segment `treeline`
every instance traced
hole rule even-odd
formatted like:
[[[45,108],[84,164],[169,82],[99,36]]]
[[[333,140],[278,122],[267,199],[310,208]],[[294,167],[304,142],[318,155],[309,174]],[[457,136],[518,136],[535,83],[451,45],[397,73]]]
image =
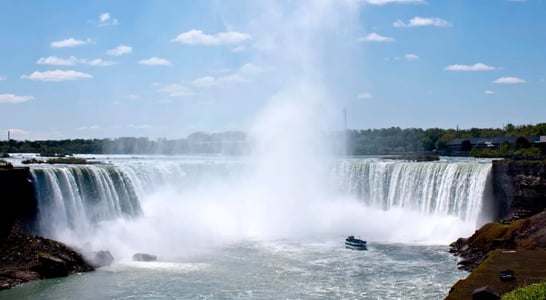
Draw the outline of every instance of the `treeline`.
[[[242,132],[233,132],[214,133],[210,134],[199,132],[194,133],[183,139],[167,140],[169,139],[160,139],[154,140],[143,137],[124,137],[113,139],[79,139],[24,141],[11,140],[7,141],[0,141],[0,153],[37,153],[43,156],[64,156],[74,154],[191,154],[195,153],[204,154],[215,154],[217,153],[234,155],[248,153],[248,148],[246,142],[246,134]]]
[[[447,143],[458,138],[464,138],[496,137],[501,136],[526,137],[546,135],[546,123],[540,123],[535,125],[526,125],[516,126],[512,124],[508,124],[503,128],[483,128],[459,129],[442,129],[438,128],[422,129],[415,128],[403,129],[396,127],[381,129],[355,130],[347,130],[346,135],[347,153],[355,155],[380,155],[418,152],[445,151]]]
[[[231,131],[219,133],[210,133],[196,132],[183,139],[174,140],[125,137],[113,139],[74,139],[58,140],[24,141],[11,140],[7,141],[0,141],[0,153],[38,153],[44,156],[63,156],[69,154],[190,154],[194,153],[205,154],[223,154],[236,155],[249,153],[250,147],[245,132]],[[502,128],[443,129],[437,128],[423,129],[413,128],[403,129],[396,127],[380,129],[350,130],[334,132],[326,136],[337,145],[344,144],[344,153],[354,155],[382,155],[424,152],[445,151],[447,143],[458,138],[499,137],[503,136],[524,137],[546,135],[546,123],[541,123],[534,125],[525,125],[517,126],[509,124]]]

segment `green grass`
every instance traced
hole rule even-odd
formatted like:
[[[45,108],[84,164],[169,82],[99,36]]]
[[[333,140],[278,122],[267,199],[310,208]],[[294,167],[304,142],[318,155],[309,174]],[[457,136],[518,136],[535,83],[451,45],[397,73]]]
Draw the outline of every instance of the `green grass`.
[[[546,280],[537,284],[534,284],[517,289],[510,292],[502,296],[502,300],[541,300],[546,299]]]

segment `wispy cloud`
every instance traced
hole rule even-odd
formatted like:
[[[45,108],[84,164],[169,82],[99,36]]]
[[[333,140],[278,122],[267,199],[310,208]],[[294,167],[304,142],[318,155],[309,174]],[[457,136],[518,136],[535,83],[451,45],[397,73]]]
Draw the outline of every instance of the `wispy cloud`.
[[[127,127],[129,128],[142,130],[145,129],[149,129],[153,128],[153,126],[148,124],[129,124]]]
[[[130,46],[125,45],[121,45],[107,51],[106,54],[112,56],[119,56],[132,53],[132,47]]]
[[[152,58],[141,60],[137,63],[144,65],[151,66],[170,66],[171,64],[171,62],[165,59],[156,57],[150,57]]]
[[[49,71],[43,71],[45,72],[36,71],[29,75],[22,75],[21,78],[26,79],[38,81],[52,82],[56,82],[76,80],[83,79],[92,78],[93,76],[89,74],[72,70],[51,70]]]
[[[526,82],[526,81],[520,78],[516,77],[501,77],[492,82],[498,84],[521,84]]]
[[[264,72],[267,70],[263,67],[261,67],[251,63],[246,63],[240,68],[240,72],[244,74],[259,74]]]
[[[98,25],[101,26],[112,26],[119,25],[119,21],[115,18],[111,18],[113,17],[107,12],[100,14],[98,20]]]
[[[195,94],[192,90],[185,86],[181,84],[175,83],[171,84],[164,85],[160,84],[156,84],[154,85],[158,86],[157,92],[158,92],[165,95],[169,97],[176,97],[174,98],[192,96]]]
[[[76,128],[77,130],[84,131],[93,131],[102,129],[102,127],[98,125],[89,125],[87,126],[83,126]]]
[[[357,98],[360,99],[372,99],[374,97],[371,93],[365,92],[363,93],[361,93],[357,95]]]
[[[366,3],[373,5],[382,5],[394,3],[405,4],[424,4],[428,3],[424,0],[366,0]]]
[[[391,37],[383,36],[374,32],[362,37],[358,38],[357,41],[362,42],[393,42],[396,40],[395,39]]]
[[[116,62],[104,60],[98,58],[96,59],[90,59],[92,60],[85,59],[81,59],[78,61],[82,64],[84,64],[92,66],[111,66],[116,64]]]
[[[447,66],[443,69],[446,71],[453,71],[457,72],[462,71],[491,71],[496,69],[495,67],[491,66],[481,63],[475,63],[477,64],[470,65],[466,65],[456,64]]]
[[[32,96],[21,96],[13,94],[0,94],[0,103],[14,104],[26,102],[34,99],[34,97]]]
[[[99,58],[95,59],[79,59],[73,56],[66,58],[61,58],[54,56],[47,57],[43,57],[38,60],[35,64],[43,65],[66,66],[72,66],[78,64],[83,64],[93,66],[110,66],[116,64],[115,62],[111,61],[106,61]]]
[[[486,90],[485,89],[484,94],[489,95],[495,94],[495,92],[491,90]]]
[[[73,47],[80,46],[92,43],[91,39],[84,40],[80,40],[72,38],[69,38],[64,40],[51,42],[50,46],[53,48]]]
[[[205,45],[209,46],[224,45],[228,45],[239,44],[246,41],[251,39],[251,36],[249,34],[233,31],[220,32],[215,34],[207,34],[200,30],[193,29],[186,32],[181,33],[175,38],[171,41],[179,42],[183,44],[194,45]]]
[[[70,57],[66,59],[65,58],[61,58],[54,56],[51,56],[47,57],[43,57],[39,59],[36,62],[36,64],[42,65],[46,65],[67,66],[72,66],[76,64],[77,63],[77,59],[73,56]]]
[[[0,76],[0,81],[7,80],[7,77],[3,76]]]
[[[452,26],[451,23],[446,20],[439,18],[434,18],[414,17],[407,23],[403,22],[402,20],[398,20],[393,23],[393,26],[398,28],[405,27],[422,27],[426,26],[443,27],[447,27]]]
[[[405,54],[404,57],[407,61],[415,61],[419,59],[419,58],[420,57],[415,54]]]

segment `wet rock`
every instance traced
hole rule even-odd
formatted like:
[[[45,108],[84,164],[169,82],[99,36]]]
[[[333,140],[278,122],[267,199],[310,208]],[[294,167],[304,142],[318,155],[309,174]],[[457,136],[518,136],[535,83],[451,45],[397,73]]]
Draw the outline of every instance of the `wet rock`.
[[[40,264],[32,269],[39,274],[41,278],[51,278],[68,276],[69,272],[67,267],[67,263],[62,259],[47,253],[40,252],[38,255],[38,260]]]
[[[133,255],[133,260],[136,261],[156,261],[157,259],[158,258],[154,255],[143,253],[137,253]]]
[[[90,263],[94,266],[92,267],[98,268],[111,265],[114,260],[114,258],[110,252],[108,251],[101,250],[92,254],[92,259],[91,257]]]

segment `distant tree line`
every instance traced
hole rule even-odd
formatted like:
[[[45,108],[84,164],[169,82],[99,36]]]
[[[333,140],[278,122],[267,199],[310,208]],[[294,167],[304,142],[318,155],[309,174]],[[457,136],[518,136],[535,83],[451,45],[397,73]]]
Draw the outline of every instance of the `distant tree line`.
[[[216,153],[237,155],[248,152],[248,147],[246,143],[246,134],[242,132],[229,131],[231,132],[213,133],[211,134],[199,132],[193,133],[184,139],[158,139],[154,140],[143,137],[124,137],[113,139],[79,139],[24,141],[20,141],[11,139],[8,141],[0,141],[0,153],[37,153],[43,156],[64,156],[74,154],[191,154],[195,153],[204,154],[211,154]]]
[[[196,153],[205,154],[226,154],[235,155],[249,153],[250,148],[246,133],[237,131],[217,133],[210,133],[196,132],[183,139],[158,139],[154,140],[143,137],[124,137],[113,139],[71,139],[59,140],[23,141],[14,140],[0,141],[0,153],[38,153],[44,156],[63,156],[69,154],[188,154]],[[423,152],[440,152],[446,149],[447,143],[458,138],[498,137],[502,136],[525,137],[546,135],[546,123],[541,123],[534,125],[523,125],[517,126],[508,124],[503,128],[442,129],[438,128],[421,129],[415,128],[402,129],[398,127],[376,129],[339,131],[326,135],[336,145],[344,144],[344,152],[353,155],[384,155]],[[503,151],[509,150],[505,144]]]
[[[541,123],[534,125],[526,125],[516,126],[512,124],[508,124],[503,128],[482,128],[460,129],[443,129],[437,128],[423,129],[413,128],[403,129],[395,127],[380,129],[356,130],[349,130],[345,131],[346,137],[347,153],[355,155],[378,155],[423,152],[442,151],[446,149],[446,145],[451,141],[458,138],[466,138],[495,137],[502,136],[525,137],[546,135],[546,123]]]

